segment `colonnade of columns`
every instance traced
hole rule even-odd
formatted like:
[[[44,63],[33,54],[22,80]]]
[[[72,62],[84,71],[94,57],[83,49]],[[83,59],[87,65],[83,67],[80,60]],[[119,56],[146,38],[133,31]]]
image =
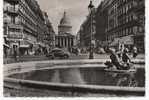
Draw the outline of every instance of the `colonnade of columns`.
[[[73,41],[74,41],[72,37],[58,37],[58,45],[61,47],[71,47],[75,44],[74,43]]]

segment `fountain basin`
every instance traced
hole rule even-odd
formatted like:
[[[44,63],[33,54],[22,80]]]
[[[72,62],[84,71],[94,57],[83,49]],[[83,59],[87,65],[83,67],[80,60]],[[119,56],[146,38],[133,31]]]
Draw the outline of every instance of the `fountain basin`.
[[[118,78],[122,80],[126,77],[131,77],[132,75],[125,74],[123,75],[116,75],[117,73],[104,74],[107,72],[103,72],[104,66],[102,61],[100,62],[95,62],[94,60],[84,61],[86,60],[83,61],[78,61],[80,62],[74,61],[64,61],[53,62],[45,61],[41,62],[19,63],[14,65],[12,64],[5,65],[4,72],[4,90],[6,90],[5,94],[9,94],[7,90],[12,91],[11,93],[10,91],[10,96],[41,96],[49,96],[51,95],[51,91],[55,91],[57,92],[51,96],[57,95],[55,96],[94,96],[92,95],[99,96],[141,96],[145,95],[145,91],[144,76],[142,75],[138,80],[142,79],[138,86],[134,86],[136,87],[126,85],[122,86],[118,86],[115,84],[108,84],[116,82],[116,80],[114,82],[113,79],[119,79]],[[142,64],[137,67],[140,70],[144,70],[144,66],[143,68]],[[22,91],[27,91],[31,93],[27,95],[26,95]],[[42,94],[41,90],[47,92]],[[14,92],[19,91],[18,94]],[[111,80],[108,83],[107,80]],[[144,75],[144,71],[142,72]]]

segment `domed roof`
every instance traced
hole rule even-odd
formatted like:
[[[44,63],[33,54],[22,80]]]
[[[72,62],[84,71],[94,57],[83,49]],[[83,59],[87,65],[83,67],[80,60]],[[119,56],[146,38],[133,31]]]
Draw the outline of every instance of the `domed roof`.
[[[64,12],[64,14],[61,20],[60,21],[60,26],[71,26],[71,23],[69,18],[66,14],[66,12]]]

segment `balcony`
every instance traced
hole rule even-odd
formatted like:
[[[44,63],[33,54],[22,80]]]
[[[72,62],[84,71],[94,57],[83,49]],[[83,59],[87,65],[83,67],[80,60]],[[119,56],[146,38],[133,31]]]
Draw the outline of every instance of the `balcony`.
[[[12,7],[7,7],[6,10],[3,10],[9,14],[16,15],[18,15],[18,8]]]
[[[4,23],[6,24],[10,22],[10,20],[4,17],[3,20]]]
[[[140,10],[144,11],[145,9],[145,1],[141,0],[143,1],[137,2],[135,2],[133,7],[128,11],[130,12],[138,12]]]
[[[12,39],[22,39],[23,37],[22,33],[16,32],[10,32],[7,36],[7,38]]]
[[[13,3],[18,4],[20,0],[4,0],[10,3]]]
[[[12,29],[12,28],[15,29],[21,29],[19,30],[24,29],[22,28],[24,27],[19,24],[8,24],[8,27]]]

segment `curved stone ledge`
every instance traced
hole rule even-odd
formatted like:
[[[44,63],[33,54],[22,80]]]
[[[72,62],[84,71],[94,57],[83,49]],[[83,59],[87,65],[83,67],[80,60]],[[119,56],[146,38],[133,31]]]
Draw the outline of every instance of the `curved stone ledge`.
[[[92,67],[105,68],[106,66],[104,64],[105,61],[108,61],[105,59],[99,59],[101,60],[95,59],[91,60],[85,59],[83,60],[62,60],[46,61],[41,61],[27,62],[11,64],[5,64],[4,67],[4,76],[6,76],[17,73],[21,73],[30,71],[35,70],[50,69],[59,69],[64,68],[62,69],[67,68],[94,68]],[[132,61],[136,64],[142,65],[143,64],[143,66],[136,66],[136,68],[143,68],[146,66],[143,63],[145,63],[144,60],[139,60],[137,59]]]
[[[105,68],[104,62],[108,60],[104,59],[96,60],[98,59],[93,60],[89,60],[88,59],[84,60],[67,60],[41,61],[19,63],[12,64],[8,64],[4,65],[4,88],[14,89],[16,90],[21,88],[22,90],[27,87],[30,88],[39,89],[63,91],[68,91],[72,93],[72,94],[76,92],[81,92],[86,93],[86,92],[106,94],[117,95],[127,95],[144,96],[145,94],[145,88],[143,87],[126,87],[108,86],[104,86],[88,85],[70,84],[59,83],[43,82],[27,80],[16,79],[12,78],[8,78],[7,76],[17,73],[22,73],[31,71],[36,70],[51,69],[51,70],[55,69],[74,68],[91,68],[96,67],[101,68]],[[145,61],[143,60],[134,60],[135,63],[142,63]],[[144,68],[144,64],[143,63],[143,67],[141,67],[141,68]],[[140,68],[140,67],[139,66],[137,67]]]
[[[144,96],[145,94],[145,88],[143,87],[123,87],[111,86],[89,85],[70,84],[58,83],[42,82],[26,80],[15,79],[11,78],[6,78],[4,79],[5,85],[4,83],[4,88],[9,88],[14,89],[25,88],[25,87],[37,89],[48,90],[53,90],[64,91],[68,91],[72,93],[78,92],[89,93],[95,93],[108,94],[125,95],[129,95],[140,96]]]
[[[58,64],[63,64],[68,63],[66,64],[71,63],[69,64],[73,63],[77,63],[75,62],[80,63],[100,63],[105,62],[111,60],[109,59],[82,59],[78,60],[51,60],[41,61],[37,61],[23,62],[16,63],[6,64],[3,65],[7,65],[18,64],[22,63],[20,64],[27,63],[31,64],[34,63],[40,63],[38,62],[45,63]],[[132,61],[133,62],[137,64],[141,63],[145,63],[145,59],[131,59]]]

